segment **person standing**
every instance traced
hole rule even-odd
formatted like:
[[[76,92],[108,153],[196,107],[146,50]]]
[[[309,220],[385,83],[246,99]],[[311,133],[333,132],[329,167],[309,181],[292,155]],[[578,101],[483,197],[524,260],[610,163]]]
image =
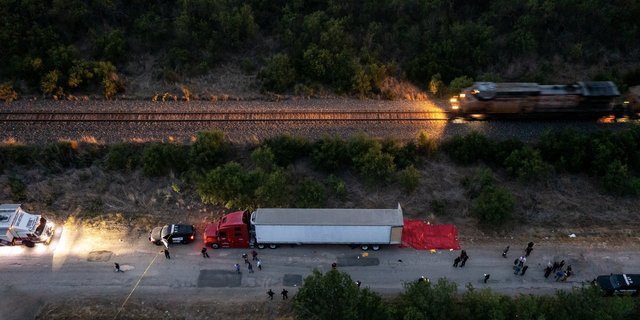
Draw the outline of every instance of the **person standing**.
[[[507,254],[509,250],[510,246],[507,246],[504,250],[502,254],[503,258],[507,258]]]
[[[484,283],[488,283],[487,282],[490,277],[490,274],[484,274]]]
[[[566,261],[562,260],[559,265],[558,269],[561,270],[562,270],[565,264],[565,262]]]
[[[125,272],[120,269],[120,265],[117,263],[116,262],[114,267],[116,271],[116,273],[120,272],[124,273]]]
[[[464,267],[466,263],[469,258],[469,256],[465,255],[463,259],[462,258],[462,262],[460,266],[460,267]]]
[[[556,274],[555,281],[556,281],[560,280],[563,276],[563,273],[560,269],[559,272],[558,270]]]
[[[514,261],[513,269],[515,270],[517,265],[518,265],[519,261],[519,258],[516,258]]]
[[[521,256],[519,260],[519,263],[520,267],[524,267],[524,265],[526,262],[526,258],[523,256]]]
[[[169,249],[164,249],[164,254],[166,259],[170,259],[170,254],[168,250]]]
[[[288,292],[287,290],[283,288],[282,292],[281,293],[283,297],[283,300],[288,299]]]
[[[237,273],[240,274],[240,271],[239,266],[240,265],[236,264],[234,266]]]
[[[210,258],[207,252],[207,250],[205,246],[204,248],[202,248],[201,252],[203,256],[203,258]]]
[[[251,263],[248,263],[248,272],[250,273],[254,273],[253,268]]]
[[[244,260],[245,264],[246,264],[250,263],[248,261],[248,256],[245,252],[242,256],[242,257]]]
[[[525,253],[525,257],[528,257],[533,249],[532,247],[528,247],[525,249],[526,255]]]
[[[453,267],[458,267],[459,262],[461,261],[460,257],[456,257],[456,259],[454,261]]]
[[[262,267],[261,266],[261,260],[258,260],[257,264],[259,272],[260,270],[261,272]]]
[[[568,277],[572,275],[572,269],[571,265],[568,265],[566,272],[566,277]]]
[[[524,266],[522,269],[521,277],[522,275],[523,277],[525,273],[528,268],[528,266]]]
[[[557,261],[554,261],[553,268],[553,270],[551,271],[556,272],[557,269],[558,271],[559,265]]]
[[[361,284],[361,282],[360,281],[356,281],[357,287],[360,288]]]
[[[259,254],[254,250],[252,250],[251,253],[252,257],[252,261],[258,261],[257,255]]]
[[[462,250],[461,252],[460,259],[463,260],[464,260],[465,256],[466,258],[467,256],[466,250]]]
[[[521,269],[520,265],[517,265],[515,266],[515,270],[514,274],[517,275],[518,275]]]
[[[267,293],[271,301],[272,300],[273,300],[274,293],[270,288],[269,291]]]
[[[552,267],[550,263],[548,264],[550,265],[547,265],[544,276],[546,279],[550,275],[552,271]]]
[[[331,266],[332,266],[332,270],[338,269],[337,268],[337,263],[333,262]]]

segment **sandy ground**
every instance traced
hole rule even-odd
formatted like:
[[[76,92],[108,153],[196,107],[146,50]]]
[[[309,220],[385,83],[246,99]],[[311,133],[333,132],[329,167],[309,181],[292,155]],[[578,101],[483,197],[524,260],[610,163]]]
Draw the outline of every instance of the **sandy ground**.
[[[158,247],[148,242],[147,234],[122,230],[86,229],[69,224],[58,227],[56,237],[50,245],[31,249],[24,247],[0,247],[0,267],[1,291],[5,298],[0,301],[1,319],[30,319],[39,314],[38,319],[77,318],[112,319],[137,284],[136,288],[119,315],[119,319],[154,318],[164,314],[171,318],[274,319],[288,315],[288,304],[278,299],[267,303],[266,291],[271,289],[278,294],[285,287],[292,297],[301,282],[296,282],[311,274],[315,267],[326,273],[337,260],[339,270],[362,282],[367,287],[386,296],[401,293],[403,281],[411,281],[422,276],[435,280],[444,277],[458,283],[460,293],[465,291],[464,285],[469,283],[478,288],[488,287],[505,294],[552,294],[557,290],[568,290],[601,274],[624,272],[635,273],[640,260],[637,237],[630,245],[603,243],[577,243],[540,240],[526,263],[531,267],[525,276],[513,275],[512,261],[522,253],[528,238],[516,236],[512,240],[487,236],[491,243],[460,242],[470,257],[465,268],[453,268],[451,264],[460,251],[439,250],[435,253],[387,246],[360,259],[362,250],[340,245],[319,245],[285,246],[274,249],[258,250],[264,270],[248,273],[240,256],[250,249],[209,249],[210,259],[200,256],[201,242],[170,246],[171,259],[165,259]],[[543,278],[543,269],[547,262],[561,260],[572,266],[575,274],[565,283]],[[512,245],[508,259],[500,257],[505,245]],[[126,273],[113,273],[113,262],[118,262]],[[242,274],[236,274],[232,266],[237,263],[242,266]],[[483,273],[491,273],[488,284],[483,283]],[[372,265],[357,265],[365,260]],[[562,238],[573,239],[562,233]],[[458,232],[464,236],[465,229]]]

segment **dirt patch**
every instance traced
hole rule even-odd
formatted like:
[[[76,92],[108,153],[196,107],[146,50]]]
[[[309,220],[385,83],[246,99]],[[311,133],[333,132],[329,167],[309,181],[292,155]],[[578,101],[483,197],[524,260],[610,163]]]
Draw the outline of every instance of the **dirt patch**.
[[[265,299],[253,299],[224,301],[220,300],[154,300],[132,299],[118,312],[120,304],[106,297],[86,298],[47,303],[34,319],[80,319],[113,320],[117,313],[117,319],[234,319],[260,320],[275,319],[283,320],[294,319],[290,307],[290,300],[284,301],[276,299],[269,301]]]
[[[93,251],[88,254],[87,261],[90,262],[107,262],[110,260],[113,253],[110,251]]]

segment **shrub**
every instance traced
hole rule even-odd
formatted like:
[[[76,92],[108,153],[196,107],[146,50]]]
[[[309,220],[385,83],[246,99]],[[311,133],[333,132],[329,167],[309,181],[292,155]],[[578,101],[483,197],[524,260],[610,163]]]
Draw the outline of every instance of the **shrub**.
[[[326,134],[323,138],[315,142],[310,157],[315,167],[322,170],[331,171],[339,168],[347,163],[349,159],[347,155],[347,142],[337,135],[333,138]]]
[[[393,90],[389,88],[384,91],[383,94],[385,98],[385,99],[389,100],[394,101],[398,99],[398,93]]]
[[[0,100],[3,100],[9,102],[16,100],[18,98],[18,94],[16,92],[13,87],[13,84],[9,82],[4,82],[6,83],[0,84]]]
[[[155,143],[153,144],[148,144],[143,151],[142,158],[143,167],[142,169],[143,175],[150,177],[154,177],[166,175],[170,168],[174,168],[179,173],[185,170],[186,168],[185,164],[187,160],[185,152],[181,147],[170,144],[165,144]]]
[[[446,144],[445,148],[452,160],[456,163],[462,165],[467,165],[472,164],[481,159],[486,161],[493,153],[492,150],[494,149],[492,143],[484,136],[476,132],[473,132],[464,137],[456,135]]]
[[[392,155],[382,152],[382,145],[375,139],[369,137],[361,131],[350,138],[347,142],[348,153],[350,157],[355,169],[359,171],[367,181],[367,183],[372,183],[377,179],[388,179],[391,173],[395,172],[396,166]]]
[[[507,173],[513,177],[528,180],[539,179],[546,175],[548,171],[548,166],[543,161],[539,151],[528,147],[526,147],[521,149],[512,151],[511,155],[505,159],[504,165],[507,169]]]
[[[493,82],[498,83],[503,82],[502,78],[497,74],[495,73],[483,73],[482,75],[478,76],[476,81],[479,82]]]
[[[296,71],[286,54],[277,54],[269,59],[268,65],[261,73],[261,77],[264,81],[264,87],[268,90],[273,91],[277,93],[281,93],[290,87],[294,82],[296,75]]]
[[[359,319],[357,307],[360,290],[347,273],[342,273],[336,270],[330,270],[324,276],[319,269],[314,269],[313,274],[305,278],[304,283],[300,288],[292,300],[292,309],[297,319],[305,320],[318,319]]]
[[[617,158],[608,166],[604,175],[601,179],[601,183],[604,190],[607,192],[618,195],[635,194],[640,193],[640,179],[628,177],[627,166],[622,164]]]
[[[474,82],[472,78],[469,78],[465,76],[461,76],[452,80],[450,84],[449,89],[450,94],[456,95],[460,93],[462,89],[472,86]]]
[[[478,218],[483,223],[494,225],[501,225],[511,220],[515,203],[510,191],[508,188],[504,187],[486,186],[482,191],[479,196],[474,202],[472,209],[472,214]]]
[[[433,75],[429,85],[429,89],[431,93],[432,94],[436,97],[440,98],[446,95],[447,94],[445,85],[443,81],[442,80],[440,73],[436,73],[438,74]]]
[[[22,180],[18,178],[10,177],[8,181],[9,186],[10,188],[10,192],[9,196],[12,201],[17,202],[22,201],[27,199],[27,189],[25,184]]]
[[[222,166],[217,168],[206,173],[204,177],[196,178],[196,191],[204,203],[221,204],[228,208],[236,207],[242,204],[245,193],[245,185],[247,177],[240,164],[234,162],[230,162]]]
[[[440,214],[444,213],[445,207],[445,201],[438,199],[436,199],[431,201],[431,208],[435,214]]]
[[[526,147],[523,141],[515,139],[508,139],[500,141],[496,144],[495,153],[494,151],[493,156],[486,160],[488,163],[497,166],[505,166],[505,160],[511,155],[513,151],[520,150]]]
[[[44,165],[49,168],[53,168],[58,165],[61,167],[70,167],[76,164],[79,149],[78,148],[78,143],[75,141],[59,141],[47,145],[44,150]]]
[[[17,144],[12,144],[9,149],[9,160],[17,165],[23,165],[28,166],[32,165],[35,161],[35,148]]]
[[[59,95],[63,95],[63,88],[58,85],[63,83],[62,76],[61,72],[57,70],[53,70],[46,74],[42,79],[41,84],[41,88],[44,93],[50,93]]]
[[[413,140],[409,140],[399,151],[395,156],[394,154],[394,160],[398,167],[399,168],[404,168],[413,164],[418,161],[418,154],[419,152],[418,147]]]
[[[309,139],[299,136],[291,137],[288,133],[280,136],[265,139],[263,143],[266,146],[270,148],[275,157],[275,162],[278,166],[285,167],[297,160],[308,155],[311,148],[311,142]]]
[[[404,283],[404,292],[399,294],[398,310],[397,319],[459,319],[461,315],[458,305],[457,290],[457,284],[444,278],[440,278],[437,283],[421,281],[417,280]]]
[[[126,42],[124,37],[124,33],[120,30],[115,30],[99,37],[94,41],[93,56],[97,59],[103,57],[107,60],[113,62],[119,62],[123,60],[125,56]]]
[[[119,144],[114,144],[109,147],[109,153],[107,159],[107,164],[110,168],[117,169],[132,169],[136,167],[138,163],[138,155],[131,144],[125,143],[117,143]]]
[[[312,178],[306,178],[297,184],[295,192],[296,202],[296,207],[301,208],[322,208],[326,206],[326,188],[322,183],[318,182]]]
[[[587,171],[589,167],[589,159],[588,155],[589,143],[589,139],[585,136],[578,133],[573,128],[568,128],[559,132],[547,131],[540,135],[540,140],[536,147],[541,153],[542,158],[548,162],[553,164],[558,170],[566,170],[573,173],[577,173],[583,171]]]
[[[224,133],[219,130],[214,130],[208,131],[204,130],[202,131],[198,131],[196,141],[191,146],[189,159],[190,159],[192,168],[196,170],[209,170],[214,168],[221,163],[222,163],[227,152],[228,146],[224,139]]]
[[[328,178],[328,183],[331,189],[336,196],[342,201],[347,201],[349,198],[347,191],[347,187],[345,183],[340,179],[334,175],[332,173]]]
[[[421,131],[417,139],[417,152],[421,155],[430,158],[434,157],[436,154],[438,149],[438,145],[435,139],[430,138],[426,131]]]
[[[398,173],[398,177],[401,185],[402,185],[406,192],[408,194],[412,192],[419,186],[420,182],[420,175],[419,171],[412,166],[409,166],[403,170]]]
[[[289,190],[285,173],[282,168],[278,168],[269,174],[265,175],[260,186],[255,190],[254,195],[256,202],[256,206],[259,207],[278,208],[287,206],[289,202]]]
[[[176,83],[180,81],[180,76],[174,70],[168,69],[163,69],[162,72],[162,80],[169,84]]]
[[[269,172],[274,165],[275,157],[271,150],[268,146],[263,146],[265,147],[260,147],[254,151],[251,155],[251,159],[256,163],[257,167],[262,168],[265,172]]]

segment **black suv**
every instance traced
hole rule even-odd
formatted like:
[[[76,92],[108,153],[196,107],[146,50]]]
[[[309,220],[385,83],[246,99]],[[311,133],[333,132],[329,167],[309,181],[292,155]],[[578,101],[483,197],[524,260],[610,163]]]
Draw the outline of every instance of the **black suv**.
[[[611,295],[615,294],[620,295],[627,293],[635,296],[640,293],[640,275],[634,274],[629,275],[627,274],[610,274],[612,275],[600,276],[597,277],[597,281],[600,286],[603,290],[607,292],[607,295]]]
[[[174,224],[172,225],[166,225],[163,227],[157,227],[153,229],[150,233],[149,240],[157,245],[161,245],[163,239],[167,241],[167,243],[181,243],[186,244],[194,240],[196,235],[196,231],[194,225],[180,225]]]

